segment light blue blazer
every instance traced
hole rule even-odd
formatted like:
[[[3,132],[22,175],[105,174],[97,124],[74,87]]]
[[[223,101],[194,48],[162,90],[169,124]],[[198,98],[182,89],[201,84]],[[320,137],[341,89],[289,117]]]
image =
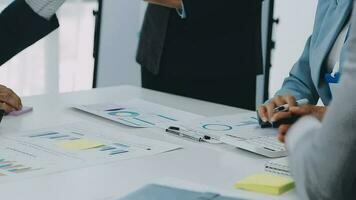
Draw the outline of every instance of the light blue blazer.
[[[325,81],[324,76],[326,72],[326,66],[325,61],[339,34],[348,20],[349,20],[353,5],[353,0],[319,0],[313,32],[309,39],[307,41],[305,48],[301,57],[293,67],[288,78],[286,78],[281,89],[275,95],[285,95],[287,94],[292,95],[298,99],[307,98],[312,104],[316,104],[320,97],[325,105],[329,105],[332,98],[331,92],[328,83]],[[340,60],[340,64],[341,70],[346,58],[346,51],[348,44],[348,39],[346,42],[342,50]]]

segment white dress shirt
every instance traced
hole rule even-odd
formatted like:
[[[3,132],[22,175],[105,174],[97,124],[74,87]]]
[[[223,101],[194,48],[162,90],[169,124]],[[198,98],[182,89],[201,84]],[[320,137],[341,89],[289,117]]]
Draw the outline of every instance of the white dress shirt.
[[[66,0],[25,0],[26,2],[33,10],[35,12],[39,15],[48,20],[53,16],[60,7],[65,1]]]
[[[335,70],[335,68],[338,68],[340,57],[341,52],[347,38],[348,33],[350,25],[350,19],[345,25],[337,38],[330,52],[326,61],[327,67],[327,71],[328,73],[332,73]],[[336,69],[337,71],[338,73],[339,71],[339,69]]]
[[[179,16],[183,19],[185,19],[187,16],[184,4],[184,3],[182,0],[181,7],[180,9],[177,9],[177,12]]]

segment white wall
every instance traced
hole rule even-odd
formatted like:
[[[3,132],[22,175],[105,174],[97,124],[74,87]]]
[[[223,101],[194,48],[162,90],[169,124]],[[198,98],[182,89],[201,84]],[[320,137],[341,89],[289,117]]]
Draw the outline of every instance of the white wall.
[[[124,84],[139,85],[141,84],[140,66],[137,64],[135,59],[139,36],[139,31],[141,28],[143,14],[145,10],[142,1],[138,0],[105,0],[103,3],[103,7],[99,53],[99,58],[97,76],[97,87],[101,87]]]
[[[275,0],[275,17],[280,19],[280,24],[275,29],[274,36],[276,43],[276,48],[273,54],[272,65],[270,80],[270,95],[274,95],[275,93],[281,86],[285,77],[287,77],[291,68],[300,56],[304,48],[305,43],[312,31],[317,2],[317,0]]]
[[[94,25],[94,18],[91,12],[97,8],[97,2],[85,0],[67,0],[57,13],[61,26],[59,29],[19,54],[0,68],[0,83],[12,89],[21,96],[35,95],[39,94],[65,92],[89,89],[92,88],[92,78],[94,62],[92,55],[93,51]],[[0,0],[0,11],[11,3],[13,0]]]

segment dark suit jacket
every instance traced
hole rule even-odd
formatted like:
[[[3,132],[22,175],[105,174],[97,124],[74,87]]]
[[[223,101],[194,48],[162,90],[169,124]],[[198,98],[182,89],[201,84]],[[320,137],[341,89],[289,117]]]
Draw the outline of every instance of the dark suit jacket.
[[[203,79],[222,77],[240,78],[246,80],[262,72],[261,23],[261,0],[249,0],[245,1],[233,0],[183,0],[187,13],[187,19],[182,19],[177,15],[176,10],[156,5],[149,5],[146,14],[141,33],[141,37],[138,49],[137,60],[141,65],[155,74],[163,71],[174,76],[178,76]],[[256,81],[253,77],[251,81]]]
[[[4,63],[10,59],[15,55],[42,38],[54,30],[59,26],[57,18],[55,16],[49,21],[43,18],[38,15],[28,6],[24,0],[15,0],[12,4],[7,7],[0,15],[0,65],[4,64]]]

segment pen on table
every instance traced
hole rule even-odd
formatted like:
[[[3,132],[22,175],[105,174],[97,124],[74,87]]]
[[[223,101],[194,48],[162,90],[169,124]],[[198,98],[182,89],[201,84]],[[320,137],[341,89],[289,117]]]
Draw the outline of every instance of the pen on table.
[[[275,108],[274,109],[275,114],[277,112],[285,112],[289,110],[289,105],[287,104],[279,106]],[[305,99],[301,99],[297,101],[296,102],[296,106],[300,106],[304,105],[309,104],[309,100],[304,98]]]
[[[202,136],[195,134],[193,134],[189,133],[189,134],[182,130],[178,127],[177,127],[172,126],[167,129],[166,128],[166,132],[174,134],[178,136],[184,137],[189,139],[201,142],[206,140],[210,140],[211,138],[211,137],[206,135]]]

